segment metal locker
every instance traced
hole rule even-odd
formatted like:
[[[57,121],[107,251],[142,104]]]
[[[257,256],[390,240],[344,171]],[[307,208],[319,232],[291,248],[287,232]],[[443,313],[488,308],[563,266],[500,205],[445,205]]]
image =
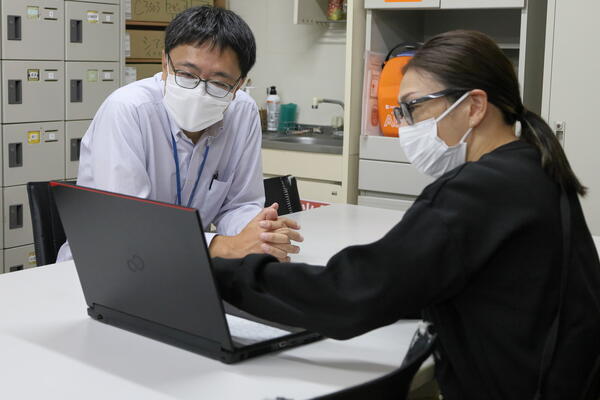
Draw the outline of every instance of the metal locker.
[[[4,273],[19,271],[25,269],[31,268],[36,266],[36,258],[34,245],[28,245],[4,250]]]
[[[66,121],[66,131],[65,152],[66,163],[65,179],[76,179],[78,173],[80,150],[81,140],[91,124],[91,120],[85,121]]]
[[[25,184],[21,186],[16,186],[3,188],[4,206],[4,248],[9,248],[26,245],[33,243],[33,237],[29,204],[27,193]]]
[[[72,61],[120,61],[120,27],[119,6],[94,3],[65,1],[65,39],[66,45],[65,60]]]
[[[66,78],[66,119],[71,120],[92,119],[95,115],[102,102],[115,90],[119,87],[120,78],[119,77],[119,63],[115,62],[111,63],[87,62],[65,62]]]
[[[55,121],[64,119],[64,61],[2,61],[2,123],[16,123],[38,121]]]
[[[41,123],[5,125],[2,140],[4,159],[3,170],[4,186],[24,185],[31,181],[44,181],[56,179],[64,179],[64,157],[65,147],[64,122],[47,122]]]
[[[62,60],[64,55],[64,2],[60,0],[29,0],[25,2],[21,0],[2,0],[2,59],[13,59]]]

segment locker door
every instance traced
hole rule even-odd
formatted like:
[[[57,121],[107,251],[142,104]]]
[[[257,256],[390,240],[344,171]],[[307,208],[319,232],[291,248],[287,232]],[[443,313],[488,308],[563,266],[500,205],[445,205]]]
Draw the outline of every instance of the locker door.
[[[120,23],[118,6],[95,3],[65,1],[65,17],[66,60],[71,61],[119,61],[120,57],[119,34]]]
[[[62,60],[64,52],[64,2],[60,0],[2,0],[2,59],[13,59]]]
[[[71,120],[92,119],[95,115],[102,102],[115,90],[119,87],[119,63],[81,62],[67,62],[66,65],[66,119]]]
[[[31,244],[33,243],[33,236],[31,222],[31,217],[27,193],[25,185],[3,188],[4,204],[4,247],[9,248]]]
[[[34,267],[37,265],[36,262],[35,250],[33,245],[26,245],[28,246],[23,246],[4,250],[4,273],[14,272]]]
[[[76,179],[79,165],[79,151],[82,138],[91,124],[91,120],[85,121],[66,121],[66,140],[65,144],[66,148],[66,168],[65,175],[66,179]]]
[[[52,61],[2,61],[2,90],[3,96],[2,123],[16,123],[36,121],[55,121],[64,119],[64,62]]]
[[[550,61],[547,56],[545,76],[550,76],[550,82],[546,82],[546,97],[550,99],[545,109],[548,113],[548,122],[556,129],[556,123],[562,123],[562,129],[557,129],[564,134],[564,147],[570,163],[575,173],[585,186],[589,187],[589,194],[581,200],[588,226],[593,235],[600,235],[600,181],[597,174],[600,169],[600,158],[597,153],[600,146],[600,137],[597,133],[597,95],[600,91],[600,82],[598,78],[598,67],[600,63],[600,54],[596,51],[591,51],[595,46],[597,34],[597,16],[600,12],[600,3],[595,1],[574,2],[567,0],[556,0],[549,3],[550,21],[554,21],[554,27],[550,27],[549,31],[553,37],[547,39]]]
[[[43,123],[4,125],[3,145],[4,161],[4,186],[24,185],[31,181],[44,181],[56,179],[64,179],[64,124],[60,122],[48,122]]]

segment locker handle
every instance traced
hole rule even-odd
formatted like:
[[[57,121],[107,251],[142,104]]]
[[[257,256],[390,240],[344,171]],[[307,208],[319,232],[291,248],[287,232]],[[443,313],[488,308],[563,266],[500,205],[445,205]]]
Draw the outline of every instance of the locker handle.
[[[22,104],[22,80],[8,80],[8,104]]]
[[[74,162],[75,161],[79,161],[80,157],[80,152],[81,138],[76,138],[78,139],[71,139],[70,146],[70,161]]]
[[[82,96],[83,98],[83,81],[81,80],[71,80],[70,87],[70,102],[73,103],[80,103],[83,101]]]
[[[7,15],[7,40],[14,40],[21,41],[21,16]]]
[[[9,267],[9,272],[14,272],[23,270],[23,265],[15,265],[17,266],[13,266]]]
[[[82,20],[72,20],[74,19],[70,20],[70,42],[73,43],[82,43]]]
[[[23,205],[19,204],[20,205],[11,205],[9,208],[9,229],[18,229],[23,228]]]
[[[9,168],[22,167],[23,165],[22,143],[9,143]]]

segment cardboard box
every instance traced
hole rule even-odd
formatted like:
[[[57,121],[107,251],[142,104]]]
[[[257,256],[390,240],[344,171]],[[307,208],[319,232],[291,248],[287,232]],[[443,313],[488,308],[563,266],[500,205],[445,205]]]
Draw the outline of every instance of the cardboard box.
[[[131,64],[127,63],[125,68],[126,76],[126,83],[130,83],[137,80],[148,78],[153,76],[157,73],[162,71],[162,65],[157,63],[149,64],[137,64],[135,63]]]
[[[127,58],[146,59],[156,59],[162,57],[162,51],[164,48],[164,31],[154,30],[143,30],[129,29],[127,31],[126,46],[125,52]]]
[[[190,7],[207,5],[211,6],[215,5],[214,0],[131,0],[131,11],[126,10],[126,18],[136,21],[169,22],[178,14]],[[216,5],[225,7],[225,0],[217,0]]]

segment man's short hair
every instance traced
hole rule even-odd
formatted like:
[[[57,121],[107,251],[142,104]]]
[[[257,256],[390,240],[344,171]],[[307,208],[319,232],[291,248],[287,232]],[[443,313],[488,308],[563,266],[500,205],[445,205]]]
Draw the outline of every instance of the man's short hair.
[[[237,54],[242,77],[246,77],[256,60],[256,44],[252,31],[242,18],[232,11],[216,7],[204,6],[190,8],[177,15],[166,28],[165,41],[165,53],[169,53],[174,48],[180,45],[191,45],[197,47],[208,43],[214,48],[221,50],[230,48]]]

